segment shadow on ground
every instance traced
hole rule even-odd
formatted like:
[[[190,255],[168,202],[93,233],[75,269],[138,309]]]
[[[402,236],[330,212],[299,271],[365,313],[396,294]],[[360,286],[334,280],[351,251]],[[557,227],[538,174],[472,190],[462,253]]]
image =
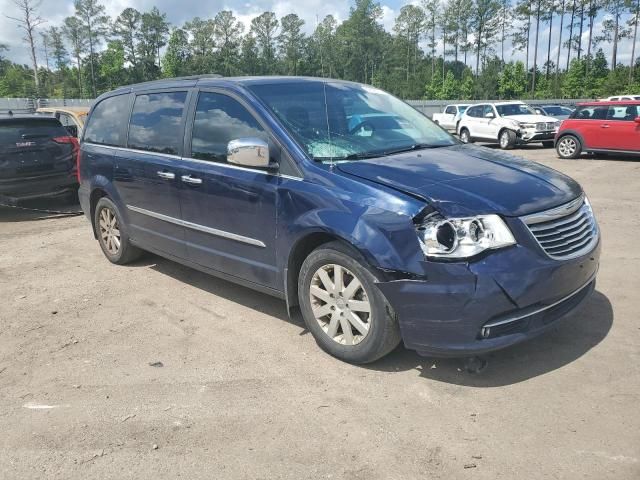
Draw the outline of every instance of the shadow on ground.
[[[6,206],[0,197],[0,223],[5,222],[18,222],[44,220],[55,218],[65,218],[71,216],[81,215],[82,211],[76,197],[70,198],[68,195],[64,196],[42,199],[36,199],[22,202],[17,206]]]
[[[383,359],[362,367],[373,370],[391,372],[416,370],[423,378],[453,384],[480,388],[497,387],[518,383],[560,368],[580,358],[605,338],[613,324],[613,310],[609,299],[599,291],[595,291],[578,310],[557,324],[556,328],[531,341],[487,355],[488,365],[479,375],[465,372],[462,359],[438,359],[422,357],[401,346]],[[197,271],[168,260],[149,254],[132,266],[148,266],[161,273],[205,291],[222,297],[280,320],[286,321],[302,328],[300,335],[308,333],[298,310],[291,319],[287,314],[284,301]]]

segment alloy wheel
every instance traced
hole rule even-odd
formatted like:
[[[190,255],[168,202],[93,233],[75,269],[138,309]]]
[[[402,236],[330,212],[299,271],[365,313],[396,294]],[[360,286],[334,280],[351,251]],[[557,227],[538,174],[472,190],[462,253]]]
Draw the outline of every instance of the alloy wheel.
[[[576,153],[577,147],[577,143],[573,138],[569,137],[564,137],[558,145],[558,150],[562,157],[570,157]]]
[[[461,134],[461,139],[463,143],[469,143],[470,137],[470,136],[467,130],[463,130]]]
[[[508,133],[509,132],[505,131],[500,135],[500,145],[503,149],[507,147],[509,143],[509,138]]]
[[[369,333],[372,321],[371,304],[366,291],[362,283],[353,272],[343,266],[335,264],[328,264],[319,268],[314,274],[311,281],[309,294],[314,317],[326,335],[339,344],[350,346],[360,343]]]
[[[101,210],[99,222],[100,235],[104,246],[111,255],[115,255],[119,252],[121,244],[121,236],[117,218],[114,212],[109,208],[106,207]]]

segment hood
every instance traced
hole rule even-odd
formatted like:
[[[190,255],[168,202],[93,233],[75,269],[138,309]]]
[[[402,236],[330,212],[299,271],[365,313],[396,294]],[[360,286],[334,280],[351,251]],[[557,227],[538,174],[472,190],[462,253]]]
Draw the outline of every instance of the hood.
[[[337,164],[337,169],[344,173],[382,184],[425,200],[446,216],[472,216],[480,214],[497,213],[506,216],[519,216],[552,208],[574,199],[581,194],[582,190],[579,184],[569,177],[545,166],[495,150],[471,145],[458,145],[449,147],[422,150],[368,160],[361,160]]]
[[[543,122],[547,123],[548,122],[553,123],[557,121],[557,119],[553,117],[543,115],[533,114],[528,115],[512,115],[504,116],[503,118],[516,120],[516,121],[524,123],[538,123]]]

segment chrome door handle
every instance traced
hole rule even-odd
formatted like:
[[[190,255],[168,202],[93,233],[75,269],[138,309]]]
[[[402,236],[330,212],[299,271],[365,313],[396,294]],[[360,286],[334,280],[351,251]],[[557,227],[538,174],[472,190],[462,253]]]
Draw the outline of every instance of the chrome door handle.
[[[186,183],[193,184],[197,185],[202,184],[202,179],[198,178],[191,177],[190,175],[183,175],[181,178],[182,181]]]
[[[175,179],[175,174],[170,172],[158,171],[157,174],[160,178],[168,180],[172,180]]]

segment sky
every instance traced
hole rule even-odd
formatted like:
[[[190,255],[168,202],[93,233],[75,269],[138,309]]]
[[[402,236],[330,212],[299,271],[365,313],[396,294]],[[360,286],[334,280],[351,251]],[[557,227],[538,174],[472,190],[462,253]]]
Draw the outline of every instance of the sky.
[[[306,22],[305,29],[307,33],[311,33],[315,27],[317,18],[321,20],[326,14],[332,14],[340,21],[347,18],[352,1],[346,0],[254,0],[250,2],[243,0],[207,0],[112,0],[103,2],[109,15],[114,19],[125,7],[133,7],[141,11],[148,10],[155,6],[165,13],[172,25],[180,25],[196,16],[212,18],[220,10],[230,10],[248,26],[251,19],[265,11],[274,11],[279,18],[289,13],[296,13]],[[4,56],[16,62],[29,63],[29,54],[21,33],[14,22],[5,16],[16,16],[17,10],[12,0],[0,0],[0,42],[9,46],[9,52],[3,52]],[[61,24],[64,18],[73,14],[73,0],[42,0],[40,7],[41,16],[47,20],[43,28]],[[379,0],[383,11],[382,23],[386,30],[391,31],[395,20],[402,6],[409,3],[418,3],[417,0]],[[548,37],[548,27],[543,26],[539,39],[538,63],[542,65],[546,60]],[[619,47],[618,61],[628,65],[631,55],[631,40],[624,40]],[[505,60],[525,60],[524,52],[513,51],[510,42],[505,46]],[[555,18],[552,34],[552,51],[551,58],[555,62],[557,51],[559,18]],[[600,14],[594,25],[594,37],[601,33],[604,16]],[[609,43],[602,48],[610,62],[611,47]],[[562,49],[560,66],[564,68],[566,60],[566,50]],[[39,63],[43,63],[44,54],[38,50]],[[588,40],[588,29],[584,29],[583,40]],[[569,20],[568,14],[565,18],[565,26]],[[564,30],[564,37],[568,36],[568,32]],[[640,49],[636,47],[636,51],[639,55]],[[531,64],[533,54],[529,57]],[[530,43],[533,45],[533,35]],[[440,44],[438,52],[442,49]]]

